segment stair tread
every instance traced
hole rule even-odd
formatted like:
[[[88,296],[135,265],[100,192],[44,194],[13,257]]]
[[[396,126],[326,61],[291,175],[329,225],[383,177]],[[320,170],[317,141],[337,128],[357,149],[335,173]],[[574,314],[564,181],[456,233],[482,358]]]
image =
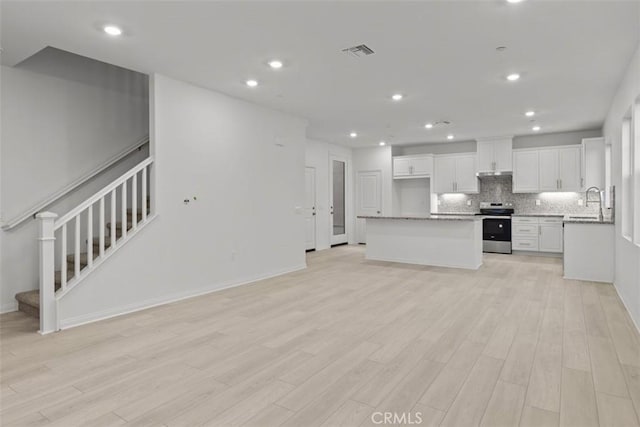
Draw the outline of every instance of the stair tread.
[[[111,237],[105,235],[105,249],[109,248],[111,245]],[[95,237],[94,239],[93,237],[93,245],[94,247],[98,247],[100,243],[99,237]]]
[[[39,290],[29,291],[21,292],[15,295],[16,300],[24,304],[37,308],[39,308]]]

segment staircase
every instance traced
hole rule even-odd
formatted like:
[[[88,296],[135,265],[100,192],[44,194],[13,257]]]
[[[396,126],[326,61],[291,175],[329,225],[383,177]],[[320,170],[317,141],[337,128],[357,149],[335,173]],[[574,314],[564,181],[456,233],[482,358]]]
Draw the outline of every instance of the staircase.
[[[155,217],[152,211],[148,185],[149,170],[153,162],[152,158],[148,158],[139,164],[62,217],[58,219],[56,214],[48,212],[41,213],[36,216],[40,221],[39,249],[40,255],[40,270],[39,289],[20,293],[15,296],[20,311],[40,319],[40,333],[44,334],[60,329],[58,311],[58,302],[133,237]]]
[[[39,318],[40,314],[40,290],[33,290],[16,294],[15,297],[18,302],[18,310],[34,317]],[[67,256],[67,280],[73,279],[75,272],[75,257],[73,253]],[[88,253],[83,251],[80,255],[80,270],[83,271],[88,265]],[[92,256],[94,261],[99,255],[99,237],[93,238],[93,245]],[[62,274],[62,270],[55,271],[55,292],[61,288]],[[106,223],[106,231],[109,238],[105,240],[105,250],[111,248],[111,241],[110,237],[111,223]],[[132,213],[132,209],[127,209],[127,231],[133,229]],[[122,238],[122,222],[115,223],[116,235],[116,239]],[[147,215],[150,215],[150,199],[147,197]],[[137,221],[141,222],[143,214],[140,211],[137,215]]]

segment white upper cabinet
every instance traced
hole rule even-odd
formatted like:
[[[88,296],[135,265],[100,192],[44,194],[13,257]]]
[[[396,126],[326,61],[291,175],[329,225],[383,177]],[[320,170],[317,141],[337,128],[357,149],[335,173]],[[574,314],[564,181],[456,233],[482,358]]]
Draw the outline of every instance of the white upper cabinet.
[[[444,155],[435,156],[434,163],[434,193],[478,193],[478,180],[476,174],[476,155],[472,153],[464,153],[466,154]]]
[[[562,148],[558,150],[558,159],[559,169],[558,173],[559,185],[559,191],[572,192],[577,192],[581,191],[581,149],[580,145],[575,147]]]
[[[549,147],[533,149],[514,150],[513,158],[514,162],[513,189],[514,193],[533,192],[576,192],[581,191],[581,146],[564,146],[562,147]]]
[[[513,151],[513,193],[537,192],[539,184],[539,154],[537,150]]]
[[[558,152],[558,149],[541,149],[539,152],[539,183],[538,190],[543,191],[555,191],[559,190]]]
[[[450,193],[455,192],[455,158],[450,156],[436,156],[434,160],[434,193]]]
[[[510,172],[513,170],[512,159],[512,138],[497,138],[477,140],[477,172],[481,173]]]
[[[605,168],[606,150],[604,138],[587,138],[582,140],[581,149],[582,147],[582,179],[581,186],[583,190],[596,185],[601,190],[605,188]]]
[[[393,158],[393,176],[395,179],[420,178],[430,177],[433,173],[433,155],[421,155],[419,156],[397,156]]]
[[[393,157],[393,174],[394,178],[399,177],[403,177],[410,176],[410,165],[409,158],[399,157]]]
[[[415,157],[410,159],[411,171],[412,175],[424,176],[428,176],[432,175],[433,169],[433,156],[423,156],[421,157]]]
[[[463,193],[479,193],[478,183],[478,179],[475,172],[476,168],[476,155],[466,155],[464,156],[458,156],[455,158],[456,162],[456,192]]]

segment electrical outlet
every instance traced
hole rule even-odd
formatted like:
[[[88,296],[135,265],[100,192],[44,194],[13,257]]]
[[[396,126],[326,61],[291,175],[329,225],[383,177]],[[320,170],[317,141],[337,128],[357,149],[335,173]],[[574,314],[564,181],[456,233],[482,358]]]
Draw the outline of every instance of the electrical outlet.
[[[535,205],[538,206],[542,205],[541,204],[541,203],[540,199],[536,199],[535,201]]]
[[[470,200],[468,200],[466,204],[468,205],[466,206],[471,206],[472,205],[472,201]]]
[[[583,206],[583,199],[578,199],[578,204],[579,206]]]
[[[441,200],[438,200],[437,203],[438,207],[439,206],[442,204]]]

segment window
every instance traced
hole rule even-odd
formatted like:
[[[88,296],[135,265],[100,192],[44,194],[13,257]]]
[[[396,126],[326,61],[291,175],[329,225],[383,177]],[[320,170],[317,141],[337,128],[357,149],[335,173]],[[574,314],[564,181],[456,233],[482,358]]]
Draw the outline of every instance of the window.
[[[633,216],[634,225],[633,226],[633,240],[635,244],[640,245],[640,95],[636,100],[633,107],[631,133],[631,137],[633,146],[631,147],[632,165],[632,173],[633,179],[631,191],[632,191],[634,207]]]
[[[624,237],[635,244],[640,245],[640,97],[638,97],[623,119],[621,131],[622,189],[622,198],[621,203],[622,213],[621,217],[622,221],[622,233]]]
[[[623,119],[621,133],[622,175],[622,197],[621,204],[622,210],[621,214],[622,222],[622,233],[625,238],[632,241],[634,223],[633,219],[634,215],[632,167],[633,163],[631,137],[631,118],[628,116]]]

